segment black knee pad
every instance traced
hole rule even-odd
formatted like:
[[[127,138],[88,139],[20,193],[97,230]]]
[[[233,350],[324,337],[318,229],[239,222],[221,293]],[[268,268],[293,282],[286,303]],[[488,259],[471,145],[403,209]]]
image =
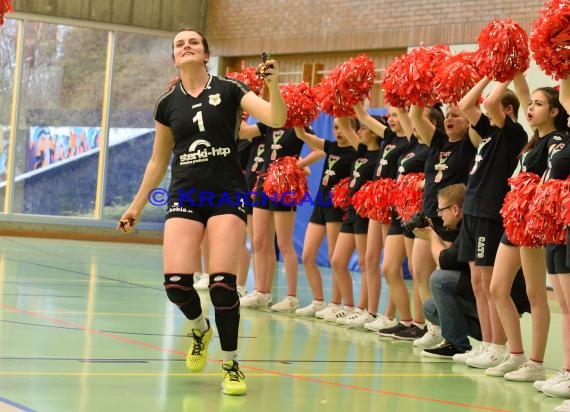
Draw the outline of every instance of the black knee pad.
[[[236,276],[228,273],[216,273],[209,276],[209,288],[212,305],[213,305],[216,311],[229,311],[236,310],[240,304],[236,284]]]
[[[202,313],[199,296],[193,285],[193,275],[187,274],[165,274],[165,280],[164,285],[167,297],[172,302],[177,305],[187,318],[192,319],[196,319]]]

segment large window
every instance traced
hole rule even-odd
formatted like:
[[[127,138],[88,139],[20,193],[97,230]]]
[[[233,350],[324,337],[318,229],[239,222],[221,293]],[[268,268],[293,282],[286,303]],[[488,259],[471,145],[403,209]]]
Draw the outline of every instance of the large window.
[[[18,125],[16,133],[16,165],[12,209],[14,213],[92,217],[94,216],[98,167],[98,148],[100,141],[102,108],[108,35],[107,31],[35,22],[26,22],[24,33],[25,46],[23,60]]]
[[[105,204],[102,218],[116,220],[125,211],[135,195],[151,154],[154,137],[154,124],[153,113],[154,105],[159,96],[165,92],[168,82],[175,74],[171,56],[171,40],[167,38],[160,38],[124,33],[118,33],[116,37],[110,110],[109,153],[108,151]],[[146,222],[163,222],[166,209],[165,205],[156,205],[148,204],[143,213],[142,220]],[[169,181],[169,170],[161,186],[167,189]]]
[[[2,27],[2,32],[0,36],[0,100],[2,103],[0,105],[0,213],[4,213],[4,206],[6,190],[6,179],[8,155],[10,127],[10,122],[12,106],[12,99],[14,80],[14,73],[16,65],[16,37],[18,21],[7,19]]]

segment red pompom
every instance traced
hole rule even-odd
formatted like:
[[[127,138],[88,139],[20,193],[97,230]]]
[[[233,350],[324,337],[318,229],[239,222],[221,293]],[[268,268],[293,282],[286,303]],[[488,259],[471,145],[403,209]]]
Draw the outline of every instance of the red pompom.
[[[345,177],[338,182],[331,190],[331,198],[333,206],[341,209],[346,210],[351,203],[350,192],[348,185],[350,179],[349,177]]]
[[[14,11],[11,3],[10,0],[0,0],[0,26],[4,24],[4,18],[5,14],[9,13]]]
[[[319,113],[319,109],[316,100],[315,94],[309,84],[305,82],[295,84],[291,83],[279,87],[287,107],[287,120],[284,126],[286,128],[291,128],[295,126],[299,126],[302,127],[307,125],[318,117]]]
[[[303,170],[297,166],[297,159],[291,156],[286,156],[277,159],[271,163],[267,172],[263,186],[263,190],[268,197],[272,198],[276,197],[280,202],[295,205],[299,205],[308,191],[306,176]]]
[[[564,193],[568,194],[567,186],[569,182],[556,179],[550,179],[543,184],[537,187],[526,217],[527,224],[526,225],[529,236],[539,239],[542,244],[552,243],[553,244],[565,244],[566,236],[565,226],[562,217],[561,209]],[[563,189],[566,185],[566,190]]]
[[[524,29],[510,18],[507,18],[503,20],[495,19],[488,24],[480,33],[477,39],[479,46],[477,65],[480,73],[499,82],[505,82],[513,79],[517,72],[523,72],[529,68],[529,58],[528,35]]]
[[[434,91],[437,101],[444,103],[457,103],[464,97],[467,92],[473,88],[482,77],[477,70],[475,63],[475,52],[462,52],[455,55],[448,56],[444,63],[438,69],[434,77]]]
[[[393,203],[399,216],[403,222],[410,220],[413,215],[422,210],[422,203],[423,191],[421,188],[425,177],[424,173],[411,173],[400,176],[396,184],[396,188],[393,192]]]
[[[530,47],[532,51],[533,57],[538,66],[548,75],[554,77],[556,80],[566,78],[570,73],[570,0],[551,0],[544,4],[540,13],[540,17],[532,23],[532,32],[530,38]]]
[[[353,106],[360,101],[369,97],[369,93],[373,86],[375,77],[374,63],[369,57],[364,54],[360,54],[335,67],[314,89],[321,111],[336,117],[354,116]]]
[[[529,211],[529,207],[532,201],[537,186],[541,178],[535,174],[527,172],[522,172],[518,175],[508,180],[511,187],[510,191],[506,194],[503,205],[500,212],[503,218],[503,222],[508,239],[515,244],[520,246],[533,247],[542,246],[540,240],[529,235],[526,226],[526,216]]]
[[[393,193],[396,188],[396,184],[394,180],[390,178],[382,178],[372,182],[371,187],[371,192],[369,202],[368,218],[386,224],[390,222],[391,218],[391,209],[393,201]]]
[[[257,68],[253,67],[248,67],[239,72],[230,72],[226,74],[226,78],[227,77],[233,78],[243,83],[249,87],[256,95],[261,95],[264,85],[264,81],[256,73]]]
[[[385,93],[385,100],[392,106],[401,108],[411,104],[423,106],[430,106],[436,104],[436,97],[433,91],[434,77],[440,66],[450,54],[450,48],[445,45],[440,44],[429,47],[421,46],[413,49],[405,55],[399,57],[386,67],[385,72],[385,76],[382,82],[382,87]]]
[[[357,214],[363,218],[367,218],[370,206],[370,198],[372,194],[372,181],[367,181],[353,194],[351,202]]]

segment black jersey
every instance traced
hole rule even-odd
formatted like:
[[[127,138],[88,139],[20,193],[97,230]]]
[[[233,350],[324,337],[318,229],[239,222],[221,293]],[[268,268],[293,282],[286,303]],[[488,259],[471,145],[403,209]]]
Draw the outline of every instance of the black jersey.
[[[380,152],[380,149],[369,151],[365,145],[359,143],[358,148],[358,156],[351,166],[350,177],[348,188],[350,197],[357,191],[359,190],[364,183],[372,179],[376,166]]]
[[[203,91],[195,98],[185,91],[181,82],[159,98],[155,105],[154,119],[172,130],[174,142],[171,170],[172,177],[169,192],[171,200],[178,199],[181,190],[185,190],[185,195],[194,200],[200,199],[201,192],[213,193],[217,195],[230,191],[237,192],[245,190],[245,179],[240,167],[236,141],[242,110],[240,104],[243,97],[250,89],[236,80],[208,75],[209,79]]]
[[[373,176],[373,180],[384,178],[390,178],[394,179],[397,177],[398,165],[398,159],[403,152],[408,146],[409,142],[406,137],[398,137],[390,128],[386,128],[384,132],[384,136],[377,165]]]
[[[246,185],[248,190],[252,190],[256,180],[259,173],[262,169],[264,162],[265,143],[263,136],[259,136],[252,139],[250,147],[249,158],[246,167],[245,171]]]
[[[539,138],[537,144],[530,150],[522,154],[521,159],[522,164],[521,171],[533,173],[542,176],[548,168],[549,163],[552,156],[563,148],[567,137],[560,132],[556,131]]]
[[[265,146],[264,157],[263,171],[267,171],[270,164],[278,158],[289,156],[297,157],[300,155],[304,142],[298,138],[293,128],[286,129],[284,128],[272,128],[262,123],[256,123],[264,139]],[[313,133],[312,129],[306,128],[307,132]]]
[[[439,130],[435,130],[431,143],[425,166],[425,182],[423,196],[423,212],[429,216],[435,216],[437,213],[437,194],[439,190],[453,184],[462,183],[466,183],[470,166],[475,155],[475,149],[470,139],[466,137],[459,141],[454,142],[450,142],[447,136]]]
[[[488,117],[483,113],[473,129],[482,137],[469,174],[463,209],[464,213],[472,216],[495,220],[501,222],[500,210],[505,196],[509,189],[508,178],[512,176],[517,164],[517,158],[527,141],[528,137],[522,126],[507,116],[503,128],[492,126]]]
[[[324,151],[326,154],[320,181],[319,191],[321,199],[327,199],[332,188],[341,180],[350,175],[352,165],[357,157],[357,152],[352,146],[344,147],[339,147],[338,142],[325,140],[324,143]]]
[[[425,145],[420,143],[416,136],[412,136],[407,146],[403,151],[398,161],[398,172],[397,177],[411,173],[415,173],[424,172],[426,160],[430,149]]]

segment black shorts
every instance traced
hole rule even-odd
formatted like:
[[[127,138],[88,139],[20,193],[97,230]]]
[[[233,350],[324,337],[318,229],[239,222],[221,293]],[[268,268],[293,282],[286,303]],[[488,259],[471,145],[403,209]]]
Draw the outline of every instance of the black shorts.
[[[314,207],[309,222],[321,225],[325,225],[327,223],[339,222],[343,222],[343,212],[340,208],[336,208],[332,206],[322,206],[317,203]]]
[[[465,262],[470,262],[474,261],[476,266],[494,266],[495,259],[498,248],[501,241],[501,237],[504,231],[503,225],[498,221],[485,218],[468,215],[464,215],[459,235],[459,245],[458,260]]]
[[[547,267],[548,273],[552,275],[559,274],[570,274],[570,268],[567,264],[567,249],[566,245],[547,244],[546,249],[546,255]]]
[[[500,243],[504,244],[504,245],[513,247],[517,247],[517,245],[516,245],[509,240],[507,236],[506,232],[503,232],[503,234],[500,240]]]
[[[261,191],[256,191],[254,197],[250,202],[246,202],[246,207],[248,204],[253,207],[271,211],[281,212],[296,211],[296,200],[294,199],[291,200],[291,204],[283,204],[275,201],[266,195]]]
[[[369,218],[363,218],[355,212],[351,205],[347,212],[346,218],[341,227],[340,232],[344,233],[361,234],[366,234],[368,231]]]
[[[405,229],[402,225],[401,218],[397,213],[394,208],[392,208],[391,215],[391,220],[387,236],[402,235],[407,238],[414,239],[415,235],[411,232]]]
[[[216,205],[184,206],[174,205],[173,203],[169,203],[165,217],[165,221],[171,218],[183,218],[200,222],[206,227],[209,218],[215,216],[229,214],[237,216],[247,224],[247,217],[245,207],[242,205],[234,205],[224,204]]]

